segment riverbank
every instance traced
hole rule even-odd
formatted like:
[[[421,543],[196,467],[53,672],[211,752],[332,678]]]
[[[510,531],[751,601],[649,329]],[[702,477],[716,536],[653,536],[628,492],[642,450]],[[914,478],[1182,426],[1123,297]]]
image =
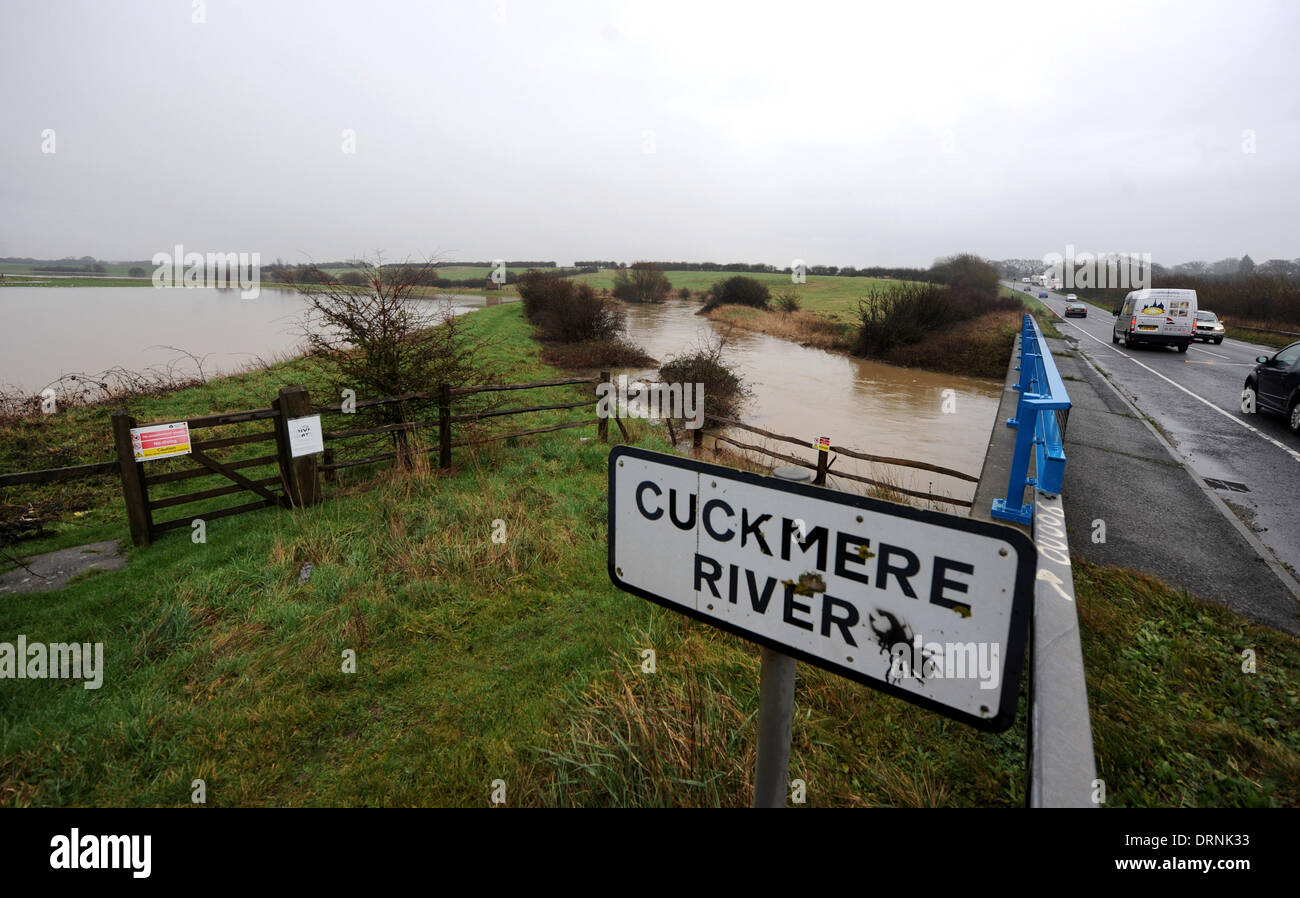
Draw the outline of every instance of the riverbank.
[[[927,335],[918,343],[896,347],[874,360],[905,367],[916,367],[937,372],[994,378],[1003,376],[1020,323],[1020,314],[1012,312],[994,312]],[[722,306],[707,313],[710,320],[742,329],[756,331],[794,341],[801,345],[850,354],[857,334],[853,326],[841,319],[842,313],[833,318],[805,311],[785,312],[740,306]]]
[[[332,487],[324,504],[297,512],[266,510],[211,522],[204,545],[176,533],[130,553],[126,570],[93,574],[61,590],[0,602],[0,640],[105,642],[104,686],[95,692],[55,681],[2,681],[7,725],[0,737],[0,803],[7,805],[188,805],[193,778],[204,778],[211,805],[487,805],[491,780],[505,780],[507,805],[744,806],[750,799],[759,656],[755,647],[612,588],[606,570],[607,446],[594,439],[594,426],[457,451],[449,472],[359,469]],[[1111,805],[1300,804],[1295,684],[1300,681],[1300,657],[1293,640],[1167,590],[1154,581],[1084,564],[1075,568],[1100,769]],[[790,776],[806,780],[810,806],[1023,805],[1025,702],[1011,731],[986,735],[800,664]],[[307,359],[132,402],[142,419],[260,404],[272,386],[314,376]],[[468,319],[520,381],[563,375],[543,362],[516,304],[479,311]],[[1219,662],[1222,645],[1253,645],[1267,662],[1250,678]],[[116,482],[106,478],[102,527],[113,537],[126,534]],[[46,421],[51,442],[68,442],[81,425],[72,418]],[[633,421],[637,444],[671,452],[655,428]],[[356,651],[356,674],[341,672],[345,650]],[[656,652],[655,673],[642,673],[644,649]],[[504,523],[505,542],[492,541],[496,520]],[[81,424],[107,412],[86,409]],[[98,461],[98,444],[79,450]]]

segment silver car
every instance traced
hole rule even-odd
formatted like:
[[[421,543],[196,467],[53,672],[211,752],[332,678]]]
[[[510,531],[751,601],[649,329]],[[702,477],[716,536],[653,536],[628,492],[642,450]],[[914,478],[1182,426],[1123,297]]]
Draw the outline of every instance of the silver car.
[[[1225,334],[1225,326],[1212,311],[1198,310],[1195,316],[1193,340],[1199,339],[1217,344],[1222,344]]]

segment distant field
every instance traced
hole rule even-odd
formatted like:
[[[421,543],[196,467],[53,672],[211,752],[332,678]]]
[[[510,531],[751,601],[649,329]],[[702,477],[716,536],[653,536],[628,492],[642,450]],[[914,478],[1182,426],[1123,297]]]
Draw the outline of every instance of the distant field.
[[[487,279],[491,274],[493,269],[489,267],[449,266],[445,267],[439,266],[438,271],[439,277],[454,280],[474,278]],[[507,272],[519,275],[528,270],[519,268],[508,268]]]
[[[684,287],[701,293],[716,283],[738,274],[757,280],[768,285],[774,299],[782,290],[793,289],[798,295],[803,309],[828,319],[846,321],[855,320],[858,301],[872,288],[892,283],[887,279],[862,277],[808,276],[805,284],[798,285],[792,284],[790,275],[781,273],[753,273],[718,271],[665,271],[675,291]],[[611,268],[594,274],[577,276],[575,280],[584,281],[597,288],[611,288],[615,272]]]
[[[53,272],[54,274],[69,275],[82,275],[86,277],[107,276],[128,277],[130,268],[137,266],[144,268],[147,274],[151,276],[155,266],[145,260],[138,262],[112,263],[101,262],[106,271],[101,272]],[[81,262],[54,262],[44,261],[35,263],[0,262],[0,274],[22,274],[47,275],[53,273],[36,271],[40,267],[81,267]]]

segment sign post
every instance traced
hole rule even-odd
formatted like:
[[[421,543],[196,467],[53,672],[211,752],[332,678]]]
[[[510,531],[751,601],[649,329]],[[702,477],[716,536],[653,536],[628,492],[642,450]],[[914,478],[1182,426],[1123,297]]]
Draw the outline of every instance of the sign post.
[[[1036,569],[1036,550],[1027,536],[1012,527],[893,503],[622,445],[610,452],[608,570],[612,582],[621,589],[757,643],[764,648],[755,806],[784,805],[794,661],[809,663],[985,731],[1003,731],[1014,722]]]
[[[761,651],[760,696],[753,808],[785,808],[792,731],[794,696],[796,677],[796,659],[774,649],[763,647]],[[792,482],[807,482],[811,477],[806,469],[793,466],[782,466],[773,471],[773,476]]]

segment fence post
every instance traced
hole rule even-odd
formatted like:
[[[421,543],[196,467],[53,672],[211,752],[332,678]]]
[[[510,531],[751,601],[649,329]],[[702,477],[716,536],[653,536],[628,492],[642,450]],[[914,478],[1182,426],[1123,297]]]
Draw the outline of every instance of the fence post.
[[[597,405],[598,429],[598,439],[603,443],[608,442],[608,418],[600,415],[599,401]],[[601,383],[610,384],[610,371],[600,371]],[[596,388],[599,390],[599,383]]]
[[[142,464],[135,460],[130,430],[136,426],[136,420],[124,411],[114,411],[111,416],[112,427],[128,520],[133,543],[138,546],[148,546],[151,540],[152,520],[148,505],[148,500]]]
[[[278,397],[274,404],[280,413],[278,421],[276,442],[280,465],[286,484],[286,494],[292,506],[303,507],[315,504],[319,501],[318,472],[315,455],[308,455],[295,458],[291,455],[288,423],[291,418],[305,417],[311,409],[308,391],[302,386],[288,386],[280,389]]]
[[[812,481],[814,485],[825,485],[828,468],[829,451],[824,451],[818,450],[816,477]]]
[[[450,407],[451,399],[450,388],[448,384],[444,383],[439,385],[438,391],[439,399],[439,429],[440,451],[440,467],[444,469],[451,467],[451,420]]]

